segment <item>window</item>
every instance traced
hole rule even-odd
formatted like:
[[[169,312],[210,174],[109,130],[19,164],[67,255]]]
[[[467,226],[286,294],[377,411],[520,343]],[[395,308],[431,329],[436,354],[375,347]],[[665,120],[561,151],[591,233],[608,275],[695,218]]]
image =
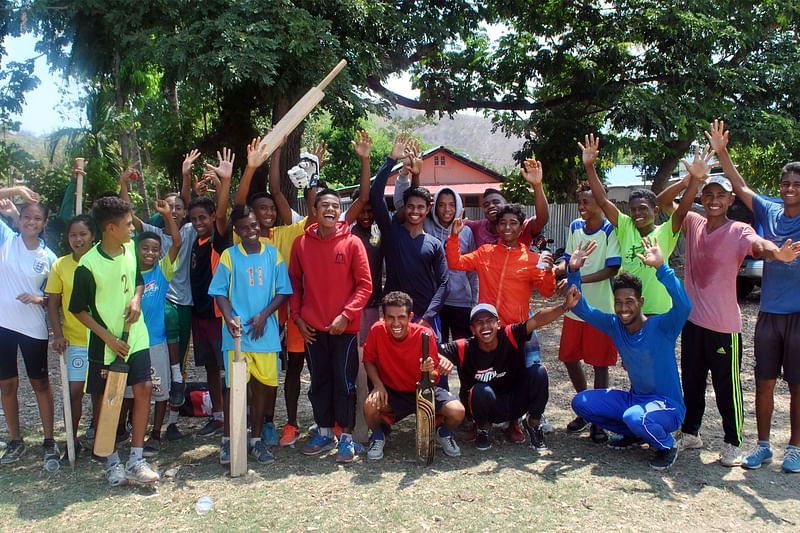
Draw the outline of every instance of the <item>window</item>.
[[[437,166],[444,166],[445,164],[445,156],[434,156],[434,165]]]

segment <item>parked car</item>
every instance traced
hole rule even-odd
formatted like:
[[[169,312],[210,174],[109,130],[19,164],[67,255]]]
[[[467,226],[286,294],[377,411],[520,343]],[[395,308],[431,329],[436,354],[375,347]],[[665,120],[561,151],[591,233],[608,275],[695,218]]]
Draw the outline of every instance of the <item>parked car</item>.
[[[751,256],[747,256],[740,266],[737,281],[737,296],[740,300],[746,297],[751,293],[755,286],[760,286],[762,277],[763,267],[763,260],[755,259]],[[755,224],[753,213],[744,204],[738,197],[728,212],[728,217],[733,220],[744,222],[751,225],[759,235],[764,235],[760,226]]]

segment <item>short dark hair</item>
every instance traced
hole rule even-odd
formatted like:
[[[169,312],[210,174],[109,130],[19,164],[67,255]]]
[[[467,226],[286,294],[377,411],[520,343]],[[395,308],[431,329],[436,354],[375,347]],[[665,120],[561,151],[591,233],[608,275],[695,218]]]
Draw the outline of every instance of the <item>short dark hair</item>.
[[[509,214],[513,215],[521,223],[519,224],[524,224],[526,218],[526,214],[522,208],[519,204],[506,204],[499,209],[497,213],[497,220],[499,221],[504,215]]]
[[[92,216],[98,228],[101,233],[105,232],[107,225],[117,221],[131,212],[132,208],[130,203],[121,199],[117,196],[104,196],[94,201],[92,209]]]
[[[613,291],[615,292],[621,289],[633,289],[638,299],[642,296],[642,282],[638,277],[627,272],[622,273],[617,275],[613,284]]]
[[[800,175],[800,162],[788,162],[782,169],[780,178],[781,180],[789,174],[795,174]]]
[[[187,208],[187,212],[191,212],[194,208],[203,208],[209,215],[216,212],[216,206],[214,202],[209,198],[201,196],[192,199],[189,204]]]
[[[384,296],[381,303],[381,308],[384,313],[387,306],[404,307],[409,314],[413,308],[413,300],[407,293],[400,291],[392,291]]]
[[[656,195],[652,190],[646,189],[636,189],[630,193],[629,199],[629,203],[631,203],[635,200],[640,199],[646,202],[653,208],[655,208],[657,204]]]
[[[162,242],[161,236],[157,233],[152,231],[145,231],[138,235],[137,239],[137,243],[147,239],[151,239],[156,241],[160,243]]]
[[[404,191],[403,195],[403,199],[404,203],[407,203],[408,199],[412,197],[418,197],[423,199],[426,203],[426,205],[432,205],[432,198],[431,194],[429,190],[423,187],[414,187],[408,189]]]
[[[273,196],[267,192],[263,191],[261,192],[257,192],[250,195],[247,201],[247,204],[252,207],[255,202],[260,199],[268,199],[274,202]]]
[[[252,208],[247,205],[236,205],[232,210],[230,216],[231,224],[236,224],[240,220],[249,217],[253,212]]]
[[[505,200],[505,197],[501,191],[495,188],[493,188],[489,187],[484,190],[483,195],[484,197],[490,194],[495,194],[500,196],[504,198]]]
[[[96,230],[94,226],[94,222],[92,218],[88,215],[84,214],[80,214],[73,217],[67,222],[65,232],[65,238],[71,230],[71,229],[74,224],[84,224],[88,229],[94,237]]]
[[[19,209],[20,214],[24,213],[28,209],[34,206],[38,207],[42,211],[45,221],[49,215],[49,208],[43,203],[24,203]]]
[[[578,183],[576,190],[576,194],[587,192],[591,192],[591,187],[587,180],[583,180]],[[605,192],[608,193],[608,188],[604,183],[602,186]]]
[[[314,206],[317,207],[322,196],[334,196],[341,201],[341,197],[339,193],[335,190],[330,188],[324,188],[318,191],[314,202]]]

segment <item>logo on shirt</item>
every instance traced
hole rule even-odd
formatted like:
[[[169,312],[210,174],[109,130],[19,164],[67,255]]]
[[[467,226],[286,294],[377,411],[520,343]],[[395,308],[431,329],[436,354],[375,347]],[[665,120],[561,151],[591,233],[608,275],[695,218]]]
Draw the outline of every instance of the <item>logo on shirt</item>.
[[[155,280],[145,284],[144,289],[144,295],[146,295],[149,293],[156,293],[158,290],[158,285]]]
[[[476,381],[486,383],[490,382],[494,379],[504,377],[506,374],[506,372],[502,372],[498,373],[493,367],[488,369],[481,370],[477,370],[474,377]]]
[[[638,259],[638,255],[640,254],[644,255],[644,246],[640,243],[638,243],[633,245],[630,249],[629,253],[627,254],[626,259],[630,262],[636,261]]]
[[[338,264],[344,264],[345,260],[344,255],[342,252],[337,252],[335,259],[335,263]]]
[[[33,265],[33,269],[36,274],[40,274],[44,272],[47,265],[47,263],[41,260],[37,259],[34,263]]]

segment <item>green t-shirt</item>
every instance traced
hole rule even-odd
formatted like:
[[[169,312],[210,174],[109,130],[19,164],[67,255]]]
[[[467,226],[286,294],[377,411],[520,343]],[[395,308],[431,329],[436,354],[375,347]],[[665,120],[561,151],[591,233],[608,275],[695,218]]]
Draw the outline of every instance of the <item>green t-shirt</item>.
[[[82,257],[75,272],[74,285],[69,307],[70,312],[75,313],[86,311],[102,326],[115,336],[121,337],[124,325],[124,315],[126,307],[133,297],[138,286],[143,284],[133,243],[129,242],[123,245],[123,253],[116,257],[111,258],[101,250],[99,242]],[[131,326],[127,342],[130,347],[129,356],[149,348],[149,339],[143,316],[142,314]],[[106,364],[112,364],[117,357],[114,352],[107,348],[101,339],[93,333],[90,333],[88,353],[90,361]]]
[[[644,305],[642,310],[644,314],[662,314],[670,310],[672,306],[672,301],[664,286],[656,278],[656,269],[647,266],[638,258],[638,254],[643,254],[644,250],[642,243],[642,238],[631,216],[619,213],[616,231],[622,257],[622,263],[620,272],[627,272],[638,277],[642,282],[643,289]],[[658,242],[666,263],[671,255],[677,243],[680,233],[672,233],[672,219],[671,217],[663,223],[654,227],[651,233],[646,236]]]

